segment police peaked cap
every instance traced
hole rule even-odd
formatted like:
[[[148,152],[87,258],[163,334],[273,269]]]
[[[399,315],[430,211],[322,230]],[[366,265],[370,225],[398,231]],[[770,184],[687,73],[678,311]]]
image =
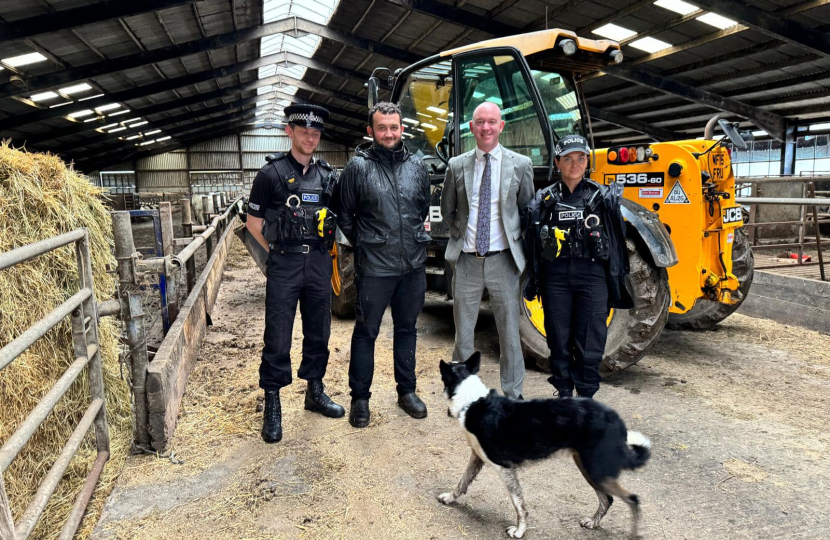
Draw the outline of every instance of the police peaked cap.
[[[329,111],[323,107],[310,104],[293,104],[284,108],[284,114],[287,118],[289,124],[308,128],[312,128],[324,131],[324,122],[328,119]]]
[[[570,134],[563,137],[556,143],[555,150],[555,156],[558,157],[577,151],[589,154],[590,150],[588,142],[584,136],[577,134]]]

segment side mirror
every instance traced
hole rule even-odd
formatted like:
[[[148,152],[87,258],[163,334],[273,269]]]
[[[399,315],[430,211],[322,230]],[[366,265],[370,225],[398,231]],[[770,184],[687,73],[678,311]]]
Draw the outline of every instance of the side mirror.
[[[371,108],[379,101],[378,95],[379,89],[379,81],[375,76],[371,76],[366,84],[367,90],[368,107]]]
[[[734,146],[741,150],[746,150],[748,146],[743,138],[737,128],[737,123],[733,124],[724,119],[718,120],[718,124],[724,132],[728,139],[732,142]]]

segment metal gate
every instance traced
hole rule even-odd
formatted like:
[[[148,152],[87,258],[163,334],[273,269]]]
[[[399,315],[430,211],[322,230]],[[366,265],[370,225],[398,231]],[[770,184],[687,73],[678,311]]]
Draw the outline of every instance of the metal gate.
[[[104,384],[99,350],[98,327],[98,305],[94,294],[88,232],[83,228],[0,254],[0,271],[66,245],[74,244],[80,280],[80,290],[0,350],[0,372],[66,317],[71,317],[75,360],[17,429],[0,450],[0,539],[21,540],[29,537],[68,466],[90,428],[94,425],[97,456],[60,536],[60,540],[70,540],[77,530],[105,463],[109,459],[110,442],[105,410]],[[85,368],[88,368],[91,402],[82,418],[38,488],[33,499],[17,523],[13,523],[2,476],[48,415]]]

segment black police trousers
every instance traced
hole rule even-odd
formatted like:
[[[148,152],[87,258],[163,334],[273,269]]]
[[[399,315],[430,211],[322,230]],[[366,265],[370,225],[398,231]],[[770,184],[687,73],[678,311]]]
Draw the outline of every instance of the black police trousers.
[[[323,380],[329,357],[328,345],[331,325],[331,293],[332,259],[323,247],[312,247],[307,254],[280,251],[277,245],[269,251],[267,269],[266,300],[264,343],[260,368],[260,387],[267,391],[277,390],[292,383],[292,374],[290,354],[296,309],[299,300],[303,331],[302,356],[297,377],[307,380]]]
[[[547,341],[550,351],[549,363],[552,375],[548,380],[558,390],[567,392],[575,389],[580,396],[591,397],[598,390],[600,381],[599,368],[602,361],[607,336],[608,294],[606,271],[603,263],[591,259],[577,258],[559,258],[554,261],[544,261],[544,280],[542,297]]]
[[[425,270],[421,270],[398,276],[384,277],[356,276],[356,321],[351,343],[351,354],[349,372],[349,382],[352,399],[369,399],[374,370],[375,343],[385,310],[390,306],[394,329],[393,338],[393,353],[394,375],[399,396],[416,391],[416,341],[417,337],[416,322],[425,300],[426,282]]]

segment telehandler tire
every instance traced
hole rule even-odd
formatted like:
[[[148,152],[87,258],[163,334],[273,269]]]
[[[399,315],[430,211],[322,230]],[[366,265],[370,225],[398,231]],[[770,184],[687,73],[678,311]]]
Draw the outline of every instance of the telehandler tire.
[[[728,305],[705,298],[698,299],[694,306],[688,312],[681,314],[669,313],[668,328],[675,330],[709,330],[736,311],[748,295],[754,275],[754,258],[751,248],[746,228],[742,227],[735,230],[735,234],[732,251],[733,273],[740,283],[739,289],[743,296],[736,304]]]
[[[625,241],[629,255],[630,271],[628,284],[632,293],[635,306],[629,310],[612,310],[609,316],[608,336],[601,371],[605,373],[622,370],[638,362],[657,340],[666,323],[670,299],[667,271],[654,265],[644,245],[629,238]],[[521,342],[526,361],[535,360],[536,366],[543,371],[549,371],[549,352],[544,333],[541,301],[537,299],[533,302],[524,302],[524,315],[520,322]]]

